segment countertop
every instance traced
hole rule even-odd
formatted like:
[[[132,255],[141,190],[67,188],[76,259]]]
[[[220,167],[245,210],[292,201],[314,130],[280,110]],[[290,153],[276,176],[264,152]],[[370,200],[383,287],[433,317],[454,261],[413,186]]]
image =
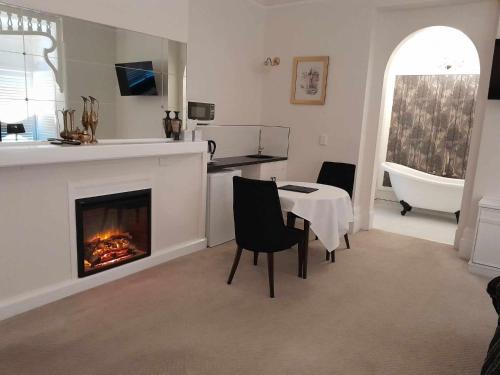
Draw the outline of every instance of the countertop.
[[[39,142],[13,146],[9,145],[0,147],[0,167],[9,167],[33,165],[63,163],[80,162],[147,157],[158,156],[165,156],[177,154],[206,153],[207,146],[206,142],[175,142],[131,143],[128,141],[122,144],[104,141],[95,145],[67,146],[60,146]]]
[[[234,157],[217,158],[213,160],[213,162],[208,164],[208,172],[211,172],[226,168],[241,166],[255,165],[258,164],[274,162],[287,160],[287,157],[279,157],[263,158],[261,159],[257,158],[253,158],[246,156],[236,156]]]

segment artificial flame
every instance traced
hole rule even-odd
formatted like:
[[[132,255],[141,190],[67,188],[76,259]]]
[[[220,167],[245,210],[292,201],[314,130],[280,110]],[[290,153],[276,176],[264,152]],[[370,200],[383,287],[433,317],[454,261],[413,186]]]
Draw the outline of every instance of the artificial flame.
[[[123,232],[123,231],[114,228],[107,230],[107,231],[95,234],[94,236],[87,240],[87,242],[102,241],[108,240],[114,236],[118,236],[124,233]]]

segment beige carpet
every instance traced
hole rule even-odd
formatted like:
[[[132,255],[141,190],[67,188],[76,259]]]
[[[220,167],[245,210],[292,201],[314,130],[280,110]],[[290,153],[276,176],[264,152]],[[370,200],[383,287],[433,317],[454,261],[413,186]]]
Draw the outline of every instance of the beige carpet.
[[[232,243],[181,258],[150,270],[66,299],[0,323],[0,374],[302,374],[462,374],[478,374],[497,319],[485,291],[486,281],[471,275],[451,247],[379,231],[362,232],[352,238],[352,250],[338,250],[336,264],[325,263],[323,250],[317,242],[312,243],[308,281],[296,278],[296,256],[293,250],[276,256],[276,300],[268,299],[266,259],[254,268],[250,252],[244,253],[232,287],[225,284],[233,258],[234,247]]]

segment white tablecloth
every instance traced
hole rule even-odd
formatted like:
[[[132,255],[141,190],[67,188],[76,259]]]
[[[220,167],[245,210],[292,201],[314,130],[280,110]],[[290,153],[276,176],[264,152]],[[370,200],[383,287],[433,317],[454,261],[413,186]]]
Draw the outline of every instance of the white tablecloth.
[[[340,243],[340,237],[349,232],[349,223],[353,222],[353,212],[351,200],[347,192],[339,188],[331,186],[314,183],[283,181],[277,181],[278,187],[286,185],[295,185],[315,188],[319,190],[312,193],[307,194],[278,189],[282,210],[291,212],[309,221],[312,229],[326,248],[330,252],[336,249]]]

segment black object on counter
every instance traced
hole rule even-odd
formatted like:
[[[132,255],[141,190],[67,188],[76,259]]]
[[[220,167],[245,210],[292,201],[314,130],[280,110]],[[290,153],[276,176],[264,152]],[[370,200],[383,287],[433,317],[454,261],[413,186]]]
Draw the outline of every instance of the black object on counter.
[[[72,145],[76,146],[81,145],[81,142],[78,140],[69,140],[57,138],[50,138],[46,139],[52,144],[55,145]]]

